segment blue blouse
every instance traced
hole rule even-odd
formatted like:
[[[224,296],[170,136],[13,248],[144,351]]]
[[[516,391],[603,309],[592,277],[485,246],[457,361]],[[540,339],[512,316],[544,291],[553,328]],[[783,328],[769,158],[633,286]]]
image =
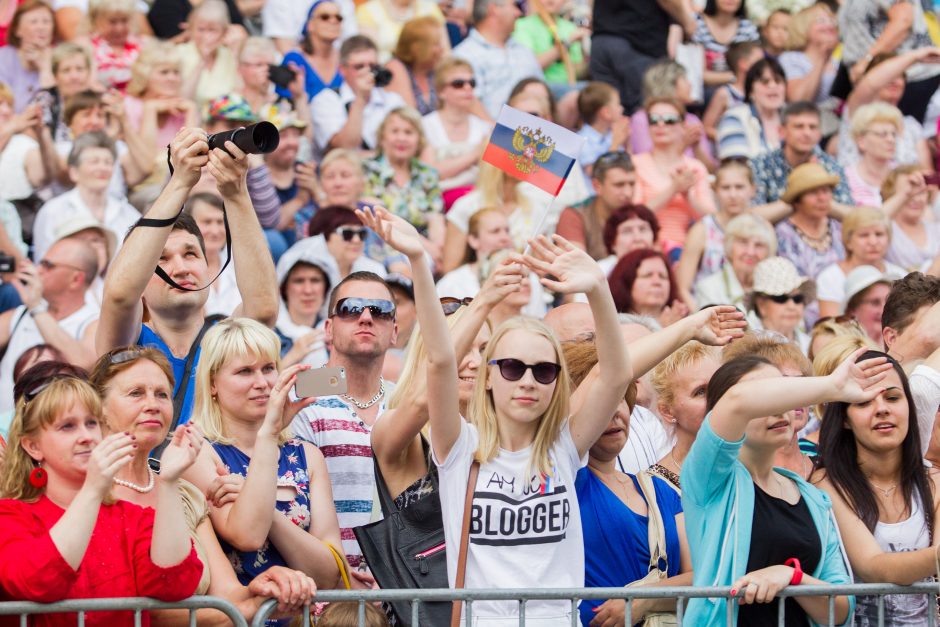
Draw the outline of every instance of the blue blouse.
[[[309,100],[311,100],[323,90],[328,88],[338,91],[343,82],[341,74],[337,71],[328,84],[321,78],[313,67],[309,64],[304,56],[300,51],[295,50],[287,53],[284,57],[281,65],[286,66],[291,62],[305,69],[305,89]],[[279,96],[290,98],[291,94],[288,89],[278,87],[276,90]]]
[[[635,513],[588,468],[584,467],[577,474],[575,486],[580,508],[585,550],[585,587],[621,587],[645,577],[649,570],[650,555],[648,529],[648,517]],[[655,476],[653,480],[658,506],[664,522],[667,552],[667,574],[671,577],[680,573],[680,545],[674,516],[683,512],[679,495],[665,482]],[[582,600],[579,608],[582,624],[587,627],[595,616],[593,609],[603,604],[605,600]],[[629,475],[638,492],[642,495],[638,481],[634,475]]]

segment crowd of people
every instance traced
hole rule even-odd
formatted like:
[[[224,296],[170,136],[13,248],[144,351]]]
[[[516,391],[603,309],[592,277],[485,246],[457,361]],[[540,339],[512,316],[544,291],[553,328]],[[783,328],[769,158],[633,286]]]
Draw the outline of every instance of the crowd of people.
[[[310,604],[321,627],[355,625],[358,607],[316,603],[316,590],[421,587],[490,588],[668,586],[730,586],[735,625],[921,625],[938,611],[926,596],[799,596],[773,602],[789,586],[861,582],[908,584],[936,577],[940,421],[940,27],[932,5],[902,0],[0,0],[0,601],[148,596],[173,602],[197,594],[223,598],[250,621],[267,598],[278,600],[269,625],[287,625]],[[584,143],[557,197],[481,158],[504,105],[571,129]],[[675,624],[676,598],[528,602],[526,625],[588,625]],[[218,136],[262,121],[277,127],[277,148],[257,154]],[[516,601],[475,601],[472,624],[517,625],[520,609]],[[683,608],[686,625],[724,625],[727,600],[693,598]],[[412,625],[407,603],[365,607],[369,626]],[[461,604],[421,605],[420,625],[445,624]],[[145,611],[142,624],[189,624],[185,609]],[[89,613],[88,625],[133,624],[132,611]],[[228,624],[222,612],[204,607],[195,614],[199,625]],[[72,615],[29,616],[33,625],[74,624]]]

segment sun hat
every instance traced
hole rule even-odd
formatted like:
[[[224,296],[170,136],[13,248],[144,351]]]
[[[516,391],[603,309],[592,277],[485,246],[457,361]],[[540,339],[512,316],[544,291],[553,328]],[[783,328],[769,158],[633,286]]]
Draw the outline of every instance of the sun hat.
[[[834,187],[841,182],[840,176],[830,173],[819,163],[811,162],[802,164],[793,169],[788,176],[786,189],[781,198],[784,202],[791,204],[805,193],[823,187]]]
[[[789,294],[796,290],[800,290],[807,302],[814,300],[816,293],[815,282],[807,277],[800,275],[795,266],[789,259],[777,256],[768,258],[758,263],[754,269],[752,289],[746,299],[747,310],[753,309],[756,295],[779,296]]]
[[[117,236],[114,231],[106,226],[90,215],[86,214],[77,214],[59,224],[54,231],[54,243],[83,231],[90,229],[95,229],[103,233],[106,239],[107,253],[108,260],[112,260],[117,248]]]
[[[854,297],[870,287],[878,283],[883,283],[890,284],[902,277],[890,271],[882,272],[875,267],[870,265],[863,265],[857,267],[850,271],[846,277],[845,284],[845,296],[843,300],[843,312]]]

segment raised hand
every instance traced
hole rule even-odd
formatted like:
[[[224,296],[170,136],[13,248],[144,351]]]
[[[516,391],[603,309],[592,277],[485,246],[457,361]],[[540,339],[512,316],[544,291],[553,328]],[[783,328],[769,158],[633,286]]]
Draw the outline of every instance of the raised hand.
[[[89,459],[84,486],[91,489],[98,497],[103,498],[109,492],[114,478],[119,470],[132,461],[137,450],[136,437],[124,432],[119,432],[110,435],[102,440],[92,451]]]
[[[202,170],[209,162],[209,152],[207,135],[204,130],[196,128],[183,128],[177,134],[170,144],[170,160],[174,170],[173,177],[181,181],[191,188],[200,180]]]
[[[246,174],[249,168],[249,160],[247,155],[231,141],[225,141],[225,150],[217,148],[209,152],[208,171],[215,179],[219,192],[224,198],[233,196],[247,190]]]
[[[421,236],[412,224],[400,217],[379,206],[356,210],[356,214],[365,226],[373,230],[381,238],[392,247],[412,259],[423,257],[425,248]]]
[[[590,292],[601,286],[606,287],[606,278],[600,267],[588,254],[559,235],[555,234],[550,239],[542,235],[528,242],[533,253],[521,256],[521,261],[539,275],[542,285],[553,291],[564,294]]]
[[[195,462],[205,437],[195,424],[187,424],[176,429],[170,443],[163,452],[160,462],[160,480],[171,482],[178,480],[186,470]]]
[[[309,604],[317,590],[314,580],[301,571],[294,570],[281,566],[273,566],[254,578],[248,585],[248,591],[256,597],[275,598],[278,602],[278,606],[272,618],[284,618],[298,614],[305,605]]]
[[[285,369],[279,376],[271,391],[267,406],[266,414],[259,433],[259,437],[264,436],[276,438],[291,422],[298,412],[316,401],[317,397],[305,397],[292,402],[289,397],[291,389],[294,385],[298,373],[313,368],[308,364],[298,364]]]
[[[747,326],[745,315],[734,306],[724,305],[706,308],[690,316],[689,320],[695,327],[694,339],[706,345],[723,346],[738,338],[742,337]]]
[[[481,300],[490,307],[494,307],[509,295],[520,290],[524,281],[528,280],[528,273],[525,268],[523,258],[517,254],[512,254],[500,262],[496,269],[492,271],[482,286],[476,298]]]
[[[880,357],[859,362],[855,361],[870,348],[860,348],[854,352],[828,376],[835,394],[834,400],[849,403],[860,403],[870,401],[884,390],[879,384],[887,376],[887,372],[893,368],[892,364],[888,362],[887,357]]]

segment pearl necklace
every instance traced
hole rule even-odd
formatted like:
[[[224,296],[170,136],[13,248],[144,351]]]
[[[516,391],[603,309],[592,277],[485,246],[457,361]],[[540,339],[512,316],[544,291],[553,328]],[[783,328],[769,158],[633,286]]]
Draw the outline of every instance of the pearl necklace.
[[[118,485],[122,486],[142,494],[146,494],[153,490],[155,483],[153,471],[148,466],[148,472],[149,480],[147,486],[140,486],[134,483],[117,478],[118,477],[113,478],[113,482]]]
[[[376,395],[370,400],[366,402],[361,402],[347,394],[340,395],[359,409],[368,409],[379,401],[385,395],[385,388],[384,379],[380,376],[380,388]]]

